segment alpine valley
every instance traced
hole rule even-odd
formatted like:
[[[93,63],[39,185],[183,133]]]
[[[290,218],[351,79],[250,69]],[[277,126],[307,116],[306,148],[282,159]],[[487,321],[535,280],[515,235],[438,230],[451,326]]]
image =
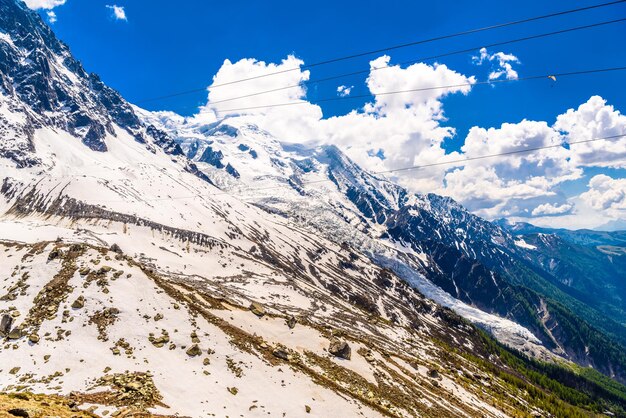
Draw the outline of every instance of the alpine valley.
[[[626,233],[540,229],[529,225],[484,221],[448,197],[416,194],[359,167],[335,146],[309,148],[279,141],[241,114],[208,125],[167,112],[150,112],[132,105],[93,74],[89,74],[38,15],[18,0],[0,1],[0,417],[262,416],[281,417],[565,417],[626,416]]]

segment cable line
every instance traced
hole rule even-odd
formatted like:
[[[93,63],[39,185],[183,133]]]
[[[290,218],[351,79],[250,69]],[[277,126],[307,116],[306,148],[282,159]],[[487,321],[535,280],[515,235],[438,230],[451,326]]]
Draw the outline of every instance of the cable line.
[[[252,80],[304,69],[328,64],[387,51],[405,48],[411,46],[433,42],[485,31],[537,21],[570,14],[606,7],[626,2],[626,0],[616,0],[614,1],[562,11],[514,21],[478,28],[416,41],[403,44],[395,45],[388,47],[335,58],[310,64],[300,67],[296,67],[257,76],[240,79],[211,86],[212,88],[216,88]],[[207,90],[205,86],[201,88],[193,89],[138,101],[135,103],[142,103],[170,98],[194,93]]]
[[[481,48],[489,48],[502,45],[521,42],[536,39],[557,35],[574,31],[587,29],[610,24],[622,22],[626,21],[626,18],[596,23],[595,24],[580,26],[552,32],[545,33],[484,45],[454,51],[432,56],[401,62],[396,65],[406,65],[464,53],[472,52]],[[305,80],[298,84],[263,91],[211,102],[212,105],[260,95],[283,90],[314,84],[360,74],[365,74],[385,69],[394,68],[394,66],[385,66],[383,67],[372,67],[369,69],[346,73],[320,79],[308,81]]]
[[[499,153],[465,158],[459,159],[405,167],[394,169],[372,172],[364,171],[372,175],[390,174],[393,173],[447,165],[460,164],[467,162],[497,157],[528,153],[546,149],[561,148],[579,144],[588,143],[604,140],[611,140],[626,137],[626,133],[623,134],[600,137],[585,140],[564,142],[556,144],[537,147],[520,149]],[[145,201],[159,201],[174,200],[191,199],[196,197],[228,195],[235,196],[240,195],[244,193],[275,189],[285,187],[282,185],[257,188],[253,188],[249,187],[245,190],[215,193],[206,195],[204,194],[197,194],[189,196],[169,197],[163,198],[141,199]],[[308,181],[300,183],[301,186],[329,182],[333,181],[329,179]],[[92,202],[95,203],[124,202],[127,200],[101,200]]]
[[[225,109],[222,110],[214,109],[216,112],[221,113],[278,107],[308,104],[315,104],[327,102],[368,98],[375,96],[381,96],[433,90],[466,87],[470,86],[491,85],[499,83],[509,83],[513,82],[543,79],[547,79],[553,77],[566,77],[580,75],[626,70],[626,66],[618,67],[558,73],[553,73],[510,79],[506,79],[488,80],[471,83],[463,83],[451,85],[427,87],[403,90],[382,92],[374,92],[366,94],[325,98],[312,101],[302,100],[302,101],[278,103],[267,105],[261,105],[237,108]]]
[[[506,152],[466,158],[420,165],[415,165],[401,168],[379,171],[369,173],[374,175],[387,174],[446,165],[458,164],[467,162],[497,157],[514,155],[518,154],[529,153],[541,150],[564,147],[578,144],[589,143],[602,140],[611,140],[626,137],[626,134],[615,135],[578,141],[563,142],[563,143],[538,147],[514,150]],[[329,179],[325,179],[300,183],[303,185],[307,185],[328,182],[333,182]],[[264,188],[250,188],[246,191],[253,191],[268,190],[276,188],[280,188],[283,186],[273,186]],[[238,191],[240,192],[224,192],[213,195],[238,195],[246,192]]]

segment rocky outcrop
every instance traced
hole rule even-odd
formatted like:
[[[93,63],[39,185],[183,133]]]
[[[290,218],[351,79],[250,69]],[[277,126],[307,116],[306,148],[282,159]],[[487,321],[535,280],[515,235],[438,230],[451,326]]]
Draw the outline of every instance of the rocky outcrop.
[[[8,101],[6,105],[23,121],[10,124],[0,116],[0,139],[4,133],[21,132],[20,136],[12,141],[0,141],[0,156],[12,159],[20,168],[40,164],[39,160],[30,154],[34,150],[32,138],[33,129],[44,127],[63,130],[78,138],[93,151],[107,152],[106,136],[116,136],[116,126],[122,128],[140,143],[152,142],[170,155],[183,155],[182,150],[169,135],[153,126],[146,126],[135,113],[131,105],[122,98],[120,94],[103,83],[97,74],[87,73],[79,61],[73,57],[68,47],[58,39],[37,13],[29,9],[19,1],[3,0],[0,4],[0,31],[4,35],[0,40],[0,88]]]
[[[343,359],[350,360],[351,358],[351,349],[347,342],[342,340],[337,339],[333,339],[330,343],[328,350],[330,354]]]

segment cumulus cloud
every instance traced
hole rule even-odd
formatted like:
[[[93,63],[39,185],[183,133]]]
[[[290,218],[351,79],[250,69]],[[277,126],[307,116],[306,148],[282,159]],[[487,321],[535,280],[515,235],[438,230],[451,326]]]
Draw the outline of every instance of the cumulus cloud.
[[[605,208],[598,203],[611,196],[615,197],[619,186],[624,187],[620,181],[610,182],[601,176],[602,184],[615,186],[606,190],[600,188],[601,180],[592,181],[588,192],[569,203],[559,187],[566,182],[583,178],[585,169],[592,167],[626,168],[626,138],[616,138],[583,143],[574,143],[592,139],[626,134],[626,117],[598,96],[592,96],[587,102],[558,116],[552,127],[546,122],[525,121],[515,124],[503,124],[499,129],[472,127],[461,150],[466,157],[505,153],[526,148],[551,147],[526,154],[518,154],[467,163],[464,167],[453,170],[445,176],[445,185],[437,191],[452,196],[480,215],[490,218],[505,216],[538,217],[563,216],[564,223],[571,224],[572,218],[564,215],[575,214],[578,206],[585,206],[585,217],[598,221],[603,216],[624,217],[625,213],[619,208],[619,204]],[[592,210],[603,211],[591,216]],[[552,203],[545,203],[545,198],[550,198]]]
[[[450,195],[459,200],[480,215],[490,218],[520,214],[529,214],[530,208],[536,207],[536,200],[555,195],[554,187],[566,181],[582,177],[582,170],[569,160],[570,150],[563,146],[563,137],[545,122],[523,120],[516,124],[505,123],[499,128],[486,129],[478,127],[471,128],[461,149],[464,156],[469,158],[486,155],[509,154],[498,157],[467,162],[464,166],[445,175],[445,186],[440,188],[438,192]],[[534,149],[544,147],[552,147],[525,153],[510,154],[511,152],[526,149]]]
[[[345,97],[350,95],[352,90],[354,86],[349,86],[341,85],[337,87],[337,94],[341,97]]]
[[[532,216],[543,216],[562,215],[571,212],[574,206],[572,204],[566,203],[559,205],[554,205],[549,203],[545,203],[538,206],[532,210]]]
[[[580,198],[593,208],[605,214],[612,219],[626,219],[626,178],[619,179],[615,179],[604,174],[593,176],[588,185],[589,189],[580,195]]]
[[[113,5],[107,5],[106,7],[112,11],[112,15],[116,20],[120,20],[127,21],[127,17],[126,14],[125,9],[123,6]]]
[[[225,117],[240,116],[248,122],[256,124],[282,141],[304,143],[309,145],[330,144],[338,146],[360,165],[372,171],[385,171],[405,167],[447,162],[452,164],[391,174],[392,179],[418,192],[432,192],[452,196],[477,214],[491,219],[501,217],[542,219],[546,225],[558,218],[579,226],[575,217],[584,212],[586,221],[599,223],[603,215],[595,209],[599,187],[592,187],[583,198],[566,196],[560,188],[565,182],[583,179],[587,166],[620,167],[620,157],[623,164],[626,144],[613,146],[621,141],[599,141],[603,149],[588,144],[568,146],[567,142],[626,132],[626,118],[601,98],[594,96],[580,106],[557,117],[555,123],[526,120],[490,128],[472,127],[466,138],[457,138],[454,128],[447,126],[442,100],[450,94],[468,94],[476,80],[440,64],[419,63],[404,67],[392,64],[389,56],[382,56],[370,61],[371,71],[365,83],[373,97],[365,105],[340,116],[324,117],[322,109],[306,99],[309,71],[302,69],[304,62],[291,55],[277,64],[250,59],[233,62],[226,60],[208,88],[208,100],[195,119],[206,124]],[[479,59],[512,62],[514,57],[504,54],[489,54],[485,49]],[[443,141],[459,141],[458,152],[446,152]],[[508,155],[463,162],[458,159],[509,153]],[[339,86],[338,95],[353,87]],[[428,89],[446,85],[458,86],[446,89]],[[269,106],[286,103],[299,103],[293,106]],[[276,90],[268,94],[255,94],[267,90]],[[404,91],[399,94],[384,94],[391,91]],[[524,149],[529,153],[512,153]],[[608,209],[616,214],[616,206]],[[248,81],[231,83],[244,78]],[[227,99],[247,96],[233,101]]]
[[[242,114],[283,141],[316,144],[333,144],[339,146],[358,163],[372,170],[384,170],[453,158],[456,154],[446,155],[441,142],[455,134],[454,129],[439,125],[445,120],[441,100],[445,96],[456,93],[467,94],[476,80],[438,64],[430,65],[420,63],[405,67],[390,64],[390,57],[382,56],[370,62],[371,69],[386,68],[379,70],[371,71],[366,83],[374,98],[362,108],[353,110],[346,115],[324,118],[321,107],[306,101],[306,87],[301,84],[309,79],[309,71],[299,70],[304,62],[292,56],[277,64],[249,59],[244,59],[234,63],[226,60],[214,78],[209,90],[208,101],[196,118],[208,122],[224,117]],[[446,168],[412,173],[398,178],[401,182],[408,179],[425,187],[434,187],[440,184]],[[383,92],[416,90],[443,85],[457,85],[452,88],[415,91],[391,95]],[[261,95],[250,95],[258,92],[296,85],[295,87]],[[265,105],[299,102],[299,105],[271,107]],[[234,85],[229,82],[242,79],[251,79]],[[227,102],[223,100],[240,96],[247,97]],[[269,74],[273,76],[260,77]]]
[[[40,9],[44,9],[49,10],[61,5],[65,4],[66,0],[24,0],[25,4],[30,8],[36,10]]]
[[[485,63],[492,63],[492,70],[488,75],[489,80],[495,80],[503,77],[509,80],[516,79],[518,78],[518,74],[516,70],[514,70],[512,64],[517,64],[521,62],[519,60],[515,55],[498,52],[491,54],[488,52],[486,48],[481,48],[478,55],[471,58],[476,65],[481,65]]]
[[[211,113],[218,117],[242,113],[259,115],[274,111],[276,109],[266,106],[297,101],[304,98],[306,90],[302,83],[309,79],[310,71],[301,71],[300,67],[305,63],[301,60],[291,55],[277,64],[251,59],[243,59],[234,63],[227,59],[213,78],[213,83],[208,88],[208,101],[200,113]],[[270,93],[257,95],[256,93],[270,90],[277,90]],[[231,83],[243,79],[250,79],[242,82]],[[240,99],[230,100],[231,98],[246,96]],[[283,88],[288,86],[295,86],[291,88]]]
[[[582,104],[576,109],[570,109],[565,113],[558,116],[553,128],[564,133],[569,141],[575,142],[626,134],[626,115],[622,114],[611,105],[607,105],[606,100],[599,96],[592,96],[587,102]],[[622,168],[626,168],[626,137],[575,144],[572,157],[577,165]]]

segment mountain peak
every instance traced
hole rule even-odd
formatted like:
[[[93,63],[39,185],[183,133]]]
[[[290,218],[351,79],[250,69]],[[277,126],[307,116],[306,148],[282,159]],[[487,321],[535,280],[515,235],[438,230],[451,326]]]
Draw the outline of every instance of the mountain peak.
[[[78,138],[91,150],[103,152],[108,149],[105,138],[116,135],[114,125],[123,128],[139,142],[144,143],[151,139],[175,153],[176,145],[167,140],[164,132],[157,133],[154,127],[150,129],[140,121],[130,105],[114,90],[105,85],[97,74],[87,74],[78,60],[74,58],[66,45],[59,41],[37,13],[12,0],[0,0],[0,26],[4,34],[0,37],[0,73],[1,105],[7,110],[0,122],[0,131],[22,132],[21,138],[4,142],[0,148],[4,156],[11,158],[19,167],[37,164],[37,159],[31,155],[33,149],[32,130],[44,127],[63,130]]]

